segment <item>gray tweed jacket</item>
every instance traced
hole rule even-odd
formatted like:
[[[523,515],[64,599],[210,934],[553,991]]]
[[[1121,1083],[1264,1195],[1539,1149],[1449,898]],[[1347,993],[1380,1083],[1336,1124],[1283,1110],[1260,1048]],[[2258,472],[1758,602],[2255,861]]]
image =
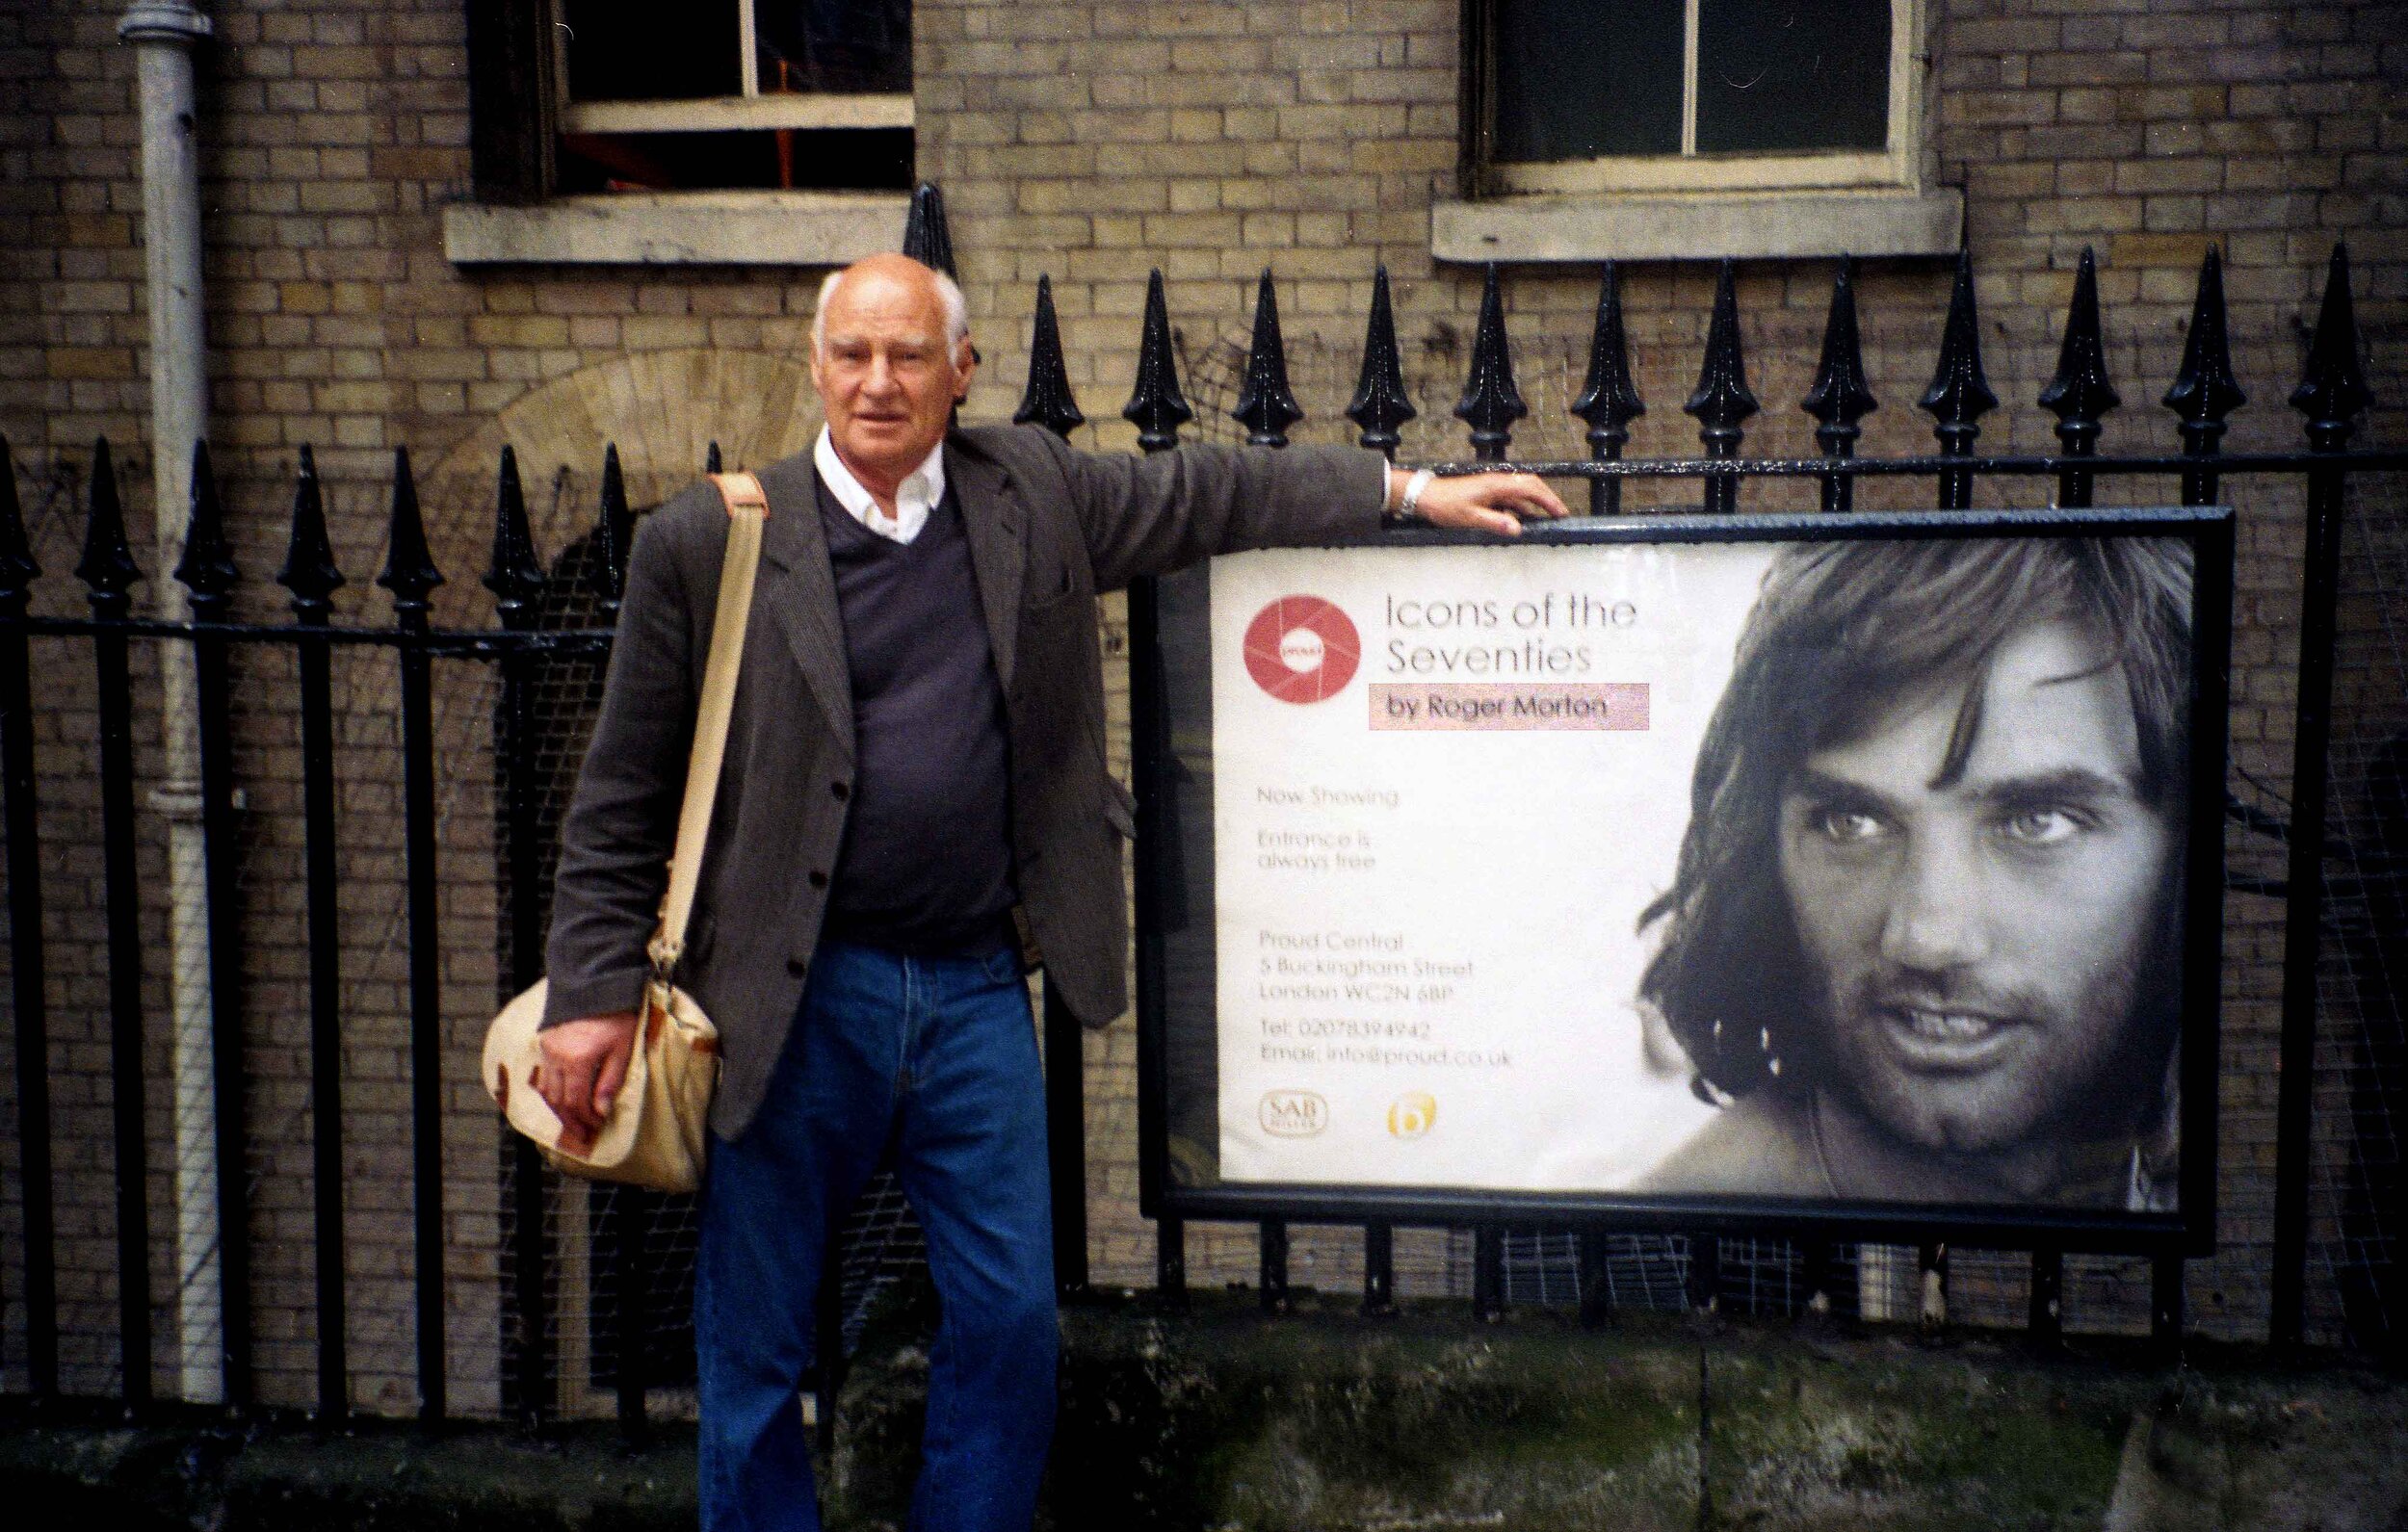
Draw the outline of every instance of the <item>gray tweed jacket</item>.
[[[996,670],[1007,699],[1012,779],[1012,861],[1027,921],[1055,991],[1086,1025],[1104,1026],[1127,1006],[1121,843],[1134,832],[1130,798],[1107,770],[1096,592],[1241,548],[1352,541],[1375,528],[1379,507],[1377,455],[1346,448],[1186,449],[1148,457],[1081,454],[1035,427],[958,428],[946,439],[946,471],[962,506]],[[711,1124],[722,1138],[741,1134],[758,1107],[801,996],[845,824],[854,759],[852,702],[833,581],[807,452],[760,472],[771,508],[725,759],[680,979],[720,1027],[723,1066]],[[563,826],[549,940],[547,1023],[636,1008],[647,971],[645,948],[663,895],[724,550],[726,513],[707,481],[683,492],[639,524],[599,717]]]

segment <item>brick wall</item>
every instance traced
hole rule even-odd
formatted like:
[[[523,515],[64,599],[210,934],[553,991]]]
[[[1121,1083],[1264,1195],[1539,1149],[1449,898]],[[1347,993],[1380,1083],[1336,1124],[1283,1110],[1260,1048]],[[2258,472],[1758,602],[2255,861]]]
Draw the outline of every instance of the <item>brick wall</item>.
[[[316,447],[349,585],[340,619],[388,620],[377,589],[388,452],[407,446],[426,472],[446,621],[481,622],[492,453],[516,441],[547,558],[590,519],[600,435],[623,437],[643,498],[693,471],[705,439],[800,359],[818,272],[742,269],[454,269],[441,254],[440,209],[467,195],[467,98],[459,0],[226,0],[200,69],[214,433],[250,612],[274,616],[295,450]],[[1430,261],[1429,206],[1454,190],[1457,7],[1449,0],[1034,4],[922,0],[916,49],[921,173],[944,184],[984,368],[966,414],[1005,417],[1018,398],[1036,277],[1051,274],[1088,447],[1119,451],[1147,271],[1162,268],[1192,378],[1225,376],[1262,267],[1274,268],[1309,439],[1337,439],[1374,261],[1388,265],[1417,405],[1408,454],[1459,455],[1451,420],[1478,298],[1478,273]],[[1934,143],[1944,178],[1966,186],[1990,380],[2004,402],[1982,444],[2047,449],[2051,420],[2037,408],[2080,249],[2097,248],[2112,371],[2126,398],[2106,448],[2175,445],[2155,399],[2173,376],[2200,252],[2223,244],[2237,363],[2251,396],[2229,448],[2296,444],[2288,395],[2332,239],[2349,237],[2379,405],[2365,438],[2396,443],[2408,241],[2403,232],[2408,6],[2155,0],[1932,0]],[[70,580],[92,437],[116,443],[143,562],[152,571],[134,58],[115,40],[112,0],[65,0],[0,14],[0,414],[40,547],[44,610],[81,609]],[[80,1387],[105,1388],[113,1356],[106,1068],[86,762],[90,708],[62,681],[42,732],[64,1241]],[[357,1049],[346,1062],[359,1103],[353,1259],[374,1293],[353,1318],[363,1405],[406,1405],[406,1354],[376,1348],[406,1329],[406,1204],[388,1195],[406,1138],[386,870],[359,887],[345,927]],[[291,950],[265,945],[251,1000],[261,1188],[263,1388],[281,1400],[308,1394],[306,1054]],[[2248,1335],[2262,1320],[2279,908],[2240,896],[2229,907],[2225,1258],[2194,1268],[2193,1309],[2211,1328]],[[2244,506],[2233,732],[2236,763],[2280,787],[2288,757],[2300,514],[2294,488],[2234,486]],[[1759,416],[1751,451],[1813,452],[1801,411],[1829,287],[1825,263],[1749,263],[1738,289]],[[1928,377],[1948,279],[1935,262],[1880,262],[1861,273],[1867,362],[1884,407],[1867,423],[1866,453],[1923,450],[1929,422],[1910,406]],[[1656,263],[1624,273],[1644,416],[1630,454],[1683,454],[1713,269]],[[1134,1209],[1134,1038],[1126,1021],[1088,1040],[1093,1250],[1101,1281],[1148,1281],[1151,1234]],[[1579,425],[1563,414],[1588,331],[1592,270],[1512,270],[1506,304],[1534,411],[1516,440],[1530,451],[1580,456]],[[492,986],[490,859],[477,856],[479,683],[455,677],[449,704],[462,765],[449,1011],[460,1083]],[[346,693],[352,844],[373,844],[392,762],[388,683],[363,673]],[[491,1139],[472,1086],[461,1093],[453,1155],[464,1306],[489,1277]],[[245,737],[261,807],[292,796],[289,734],[267,708]],[[258,831],[255,925],[296,922],[289,846]],[[1193,1231],[1198,1281],[1251,1274],[1249,1233]],[[646,392],[696,357],[721,369],[679,415]],[[1351,1243],[1298,1240],[1322,1283],[1350,1284]],[[794,445],[793,411],[723,433],[765,454]],[[153,1166],[170,1145],[163,1044],[154,1037]],[[18,1246],[13,1130],[0,1260]],[[1927,486],[1881,482],[1870,503],[1911,504]],[[1125,688],[1114,682],[1115,762],[1125,763]],[[158,877],[145,878],[152,932],[164,922]],[[168,1335],[170,1273],[152,1273]]]

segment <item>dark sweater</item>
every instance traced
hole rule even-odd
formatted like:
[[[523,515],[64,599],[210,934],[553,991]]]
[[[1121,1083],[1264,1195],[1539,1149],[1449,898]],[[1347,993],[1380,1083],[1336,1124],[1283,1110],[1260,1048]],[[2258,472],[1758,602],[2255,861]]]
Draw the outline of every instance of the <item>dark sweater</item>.
[[[824,481],[816,481],[846,641],[855,720],[855,781],[827,908],[825,931],[831,938],[922,955],[983,952],[1007,943],[1017,895],[1010,870],[1008,725],[959,506],[951,486],[911,543],[899,543],[873,533],[848,513]]]

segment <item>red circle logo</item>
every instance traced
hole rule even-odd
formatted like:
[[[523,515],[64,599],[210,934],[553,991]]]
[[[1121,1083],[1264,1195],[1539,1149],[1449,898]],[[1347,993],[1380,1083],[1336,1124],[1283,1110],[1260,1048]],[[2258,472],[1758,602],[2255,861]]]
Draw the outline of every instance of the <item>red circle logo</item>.
[[[1324,599],[1308,595],[1289,595],[1268,604],[1250,622],[1243,638],[1243,658],[1250,676],[1272,698],[1298,705],[1318,702],[1339,693],[1354,676],[1359,664],[1361,647],[1357,630],[1342,610]]]

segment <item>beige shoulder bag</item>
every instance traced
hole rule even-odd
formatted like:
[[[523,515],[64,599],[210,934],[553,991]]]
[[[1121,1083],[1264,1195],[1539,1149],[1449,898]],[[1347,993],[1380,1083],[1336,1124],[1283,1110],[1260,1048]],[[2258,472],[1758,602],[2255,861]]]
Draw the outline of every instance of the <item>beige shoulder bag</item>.
[[[570,1175],[678,1193],[698,1190],[705,1158],[706,1119],[720,1066],[717,1029],[690,995],[670,982],[684,947],[726,741],[767,511],[766,496],[752,474],[713,475],[730,516],[729,533],[683,799],[660,920],[647,949],[652,971],[643,992],[639,1031],[622,1084],[600,1134],[582,1150],[563,1146],[563,1125],[535,1087],[543,1061],[538,1037],[548,985],[541,981],[510,1001],[489,1026],[483,1056],[484,1082],[511,1126],[537,1143],[551,1163]]]

